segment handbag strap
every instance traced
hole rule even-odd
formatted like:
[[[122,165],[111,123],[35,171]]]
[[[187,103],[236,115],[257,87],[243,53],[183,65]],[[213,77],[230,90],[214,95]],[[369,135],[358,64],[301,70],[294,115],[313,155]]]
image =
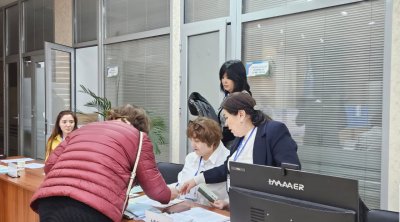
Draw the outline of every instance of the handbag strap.
[[[136,171],[139,160],[142,147],[143,139],[143,132],[141,131],[139,131],[139,136],[140,138],[138,150],[135,162],[134,167],[131,173],[130,180],[127,188],[126,195],[122,211],[122,215],[124,213],[126,206],[127,208],[127,203],[129,196],[130,191],[132,187],[133,182],[136,176]]]

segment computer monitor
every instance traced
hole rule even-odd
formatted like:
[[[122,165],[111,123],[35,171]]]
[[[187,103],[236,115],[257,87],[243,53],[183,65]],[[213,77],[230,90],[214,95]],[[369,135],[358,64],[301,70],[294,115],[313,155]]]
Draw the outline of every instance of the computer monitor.
[[[230,162],[230,186],[229,193],[231,222],[245,222],[243,221],[259,222],[357,222],[359,209],[358,181],[354,180],[322,175],[294,170],[267,166],[234,162]]]

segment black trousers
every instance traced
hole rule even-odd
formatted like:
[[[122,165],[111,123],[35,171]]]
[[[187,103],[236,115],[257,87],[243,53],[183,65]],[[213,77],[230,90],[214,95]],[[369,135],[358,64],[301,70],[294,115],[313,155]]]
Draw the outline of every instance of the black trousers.
[[[102,222],[112,222],[112,220],[100,212],[85,204],[71,198],[67,197],[58,197],[53,197],[43,198],[38,200],[38,211],[40,219],[40,222]]]

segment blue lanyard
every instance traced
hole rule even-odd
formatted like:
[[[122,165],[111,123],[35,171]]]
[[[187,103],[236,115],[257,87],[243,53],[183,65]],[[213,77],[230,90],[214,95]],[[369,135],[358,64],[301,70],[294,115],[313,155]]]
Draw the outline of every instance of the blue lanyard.
[[[201,155],[200,159],[197,171],[196,172],[194,175],[195,176],[197,176],[198,172],[199,173],[202,160],[202,156]],[[179,186],[179,182],[174,186],[177,187]]]
[[[234,159],[235,162],[240,155],[247,143],[251,137],[256,127],[254,127],[251,132],[249,136],[246,140],[244,144],[243,143],[243,140],[241,142],[238,149],[237,148]],[[243,146],[241,145],[243,144]]]
[[[198,176],[197,175],[199,172],[202,160],[202,157],[200,157],[200,159],[197,171],[196,172],[194,175],[194,176]]]

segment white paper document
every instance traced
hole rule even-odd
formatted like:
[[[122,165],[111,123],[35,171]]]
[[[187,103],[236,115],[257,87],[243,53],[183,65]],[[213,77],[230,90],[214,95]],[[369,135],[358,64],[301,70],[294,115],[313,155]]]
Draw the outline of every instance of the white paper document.
[[[8,172],[8,166],[0,165],[0,174],[4,174]]]
[[[27,163],[29,164],[25,164],[25,168],[34,169],[43,168],[44,166],[44,164],[36,163]]]
[[[20,162],[25,161],[25,162],[34,160],[31,158],[20,158],[18,159],[11,159],[1,160],[1,162],[5,163],[16,162]]]
[[[137,197],[129,200],[129,203],[133,202],[134,203],[139,203],[154,206],[152,207],[165,208],[174,205],[178,203],[183,202],[183,200],[177,199],[175,199],[171,201],[167,204],[161,204],[160,202],[150,199],[148,196],[144,195],[143,196]]]
[[[134,194],[138,193],[143,192],[143,188],[142,190],[141,186],[138,185],[131,188],[133,189],[130,190],[130,194]]]
[[[194,218],[193,219],[193,222],[226,222],[230,221],[230,218],[226,216],[198,207],[193,207],[195,208],[191,208],[190,210],[179,213],[185,216]]]

